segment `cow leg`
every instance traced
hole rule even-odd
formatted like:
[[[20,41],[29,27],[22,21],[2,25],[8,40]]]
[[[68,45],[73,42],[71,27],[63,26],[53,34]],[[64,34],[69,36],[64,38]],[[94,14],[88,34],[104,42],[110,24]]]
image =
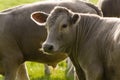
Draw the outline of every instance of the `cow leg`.
[[[68,59],[67,57],[66,62],[67,66],[66,71],[66,75],[68,79],[74,78],[74,67],[69,57]]]
[[[74,69],[74,80],[79,80],[78,76],[77,75],[75,68]]]
[[[21,64],[23,63],[23,57],[21,51],[16,47],[18,46],[12,47],[14,46],[9,46],[9,47],[6,51],[6,47],[5,50],[3,48],[2,55],[3,59],[2,57],[2,63],[5,73],[5,80],[15,80],[16,79],[16,75],[20,65]],[[13,42],[12,44],[14,44]]]
[[[48,65],[46,64],[44,64],[45,71],[44,69],[45,75],[50,75],[51,73],[50,74],[50,69]]]
[[[5,80],[15,80],[16,78],[17,72],[19,68],[20,65],[24,62],[23,55],[21,51],[19,46],[18,45],[18,44],[14,38],[10,35],[6,33],[7,34],[3,34],[1,35],[0,33],[0,41],[1,39],[0,44],[0,60],[3,68],[5,72]]]
[[[8,60],[9,61],[5,61],[4,63],[5,75],[5,80],[15,80],[17,71],[19,66],[15,61],[12,61],[12,62]]]
[[[74,65],[73,65],[71,60],[69,59],[71,58],[67,58],[66,63],[67,63],[67,67],[66,71],[67,75],[67,78],[70,79],[73,77],[74,80],[79,80],[79,79],[76,72]]]
[[[30,80],[28,75],[27,70],[25,63],[21,64],[18,71],[16,80]]]

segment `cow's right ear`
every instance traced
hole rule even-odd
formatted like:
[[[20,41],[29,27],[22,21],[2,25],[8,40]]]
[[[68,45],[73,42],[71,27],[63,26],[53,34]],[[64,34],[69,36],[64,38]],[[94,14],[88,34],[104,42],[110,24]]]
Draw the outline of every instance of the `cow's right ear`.
[[[48,17],[48,14],[44,12],[36,11],[38,12],[33,12],[31,15],[31,19],[36,23],[39,25],[43,26],[44,25],[45,25],[47,17]]]
[[[80,15],[75,13],[74,15],[73,13],[72,20],[72,24],[75,26],[78,24],[81,18],[81,16]]]

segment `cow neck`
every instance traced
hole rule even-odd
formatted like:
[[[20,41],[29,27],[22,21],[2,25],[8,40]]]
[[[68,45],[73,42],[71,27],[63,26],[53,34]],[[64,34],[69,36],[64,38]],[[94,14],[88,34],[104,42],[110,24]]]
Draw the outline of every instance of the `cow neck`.
[[[71,46],[69,50],[69,53],[73,53],[74,51],[74,54],[77,58],[78,56],[78,52],[80,52],[80,50],[84,45],[87,41],[88,42],[92,35],[94,38],[94,34],[96,33],[94,33],[97,29],[98,25],[97,27],[96,25],[99,19],[99,17],[96,17],[90,18],[90,16],[81,16],[81,19],[79,23],[75,28],[76,28],[74,36],[75,36],[73,42],[72,44],[71,42]],[[93,19],[94,18],[96,19]]]
[[[76,71],[77,74],[79,79],[82,80],[87,80],[85,78],[85,74],[79,63],[78,59],[78,55],[77,51],[78,49],[76,45],[75,46],[71,46],[69,49],[69,56],[72,62],[75,67]],[[82,77],[81,78],[81,76],[82,76]]]
[[[100,17],[86,15],[81,15],[81,19],[79,23],[79,26],[76,27],[78,27],[77,32],[77,36],[78,38],[77,43],[78,45],[82,46],[84,44],[93,36],[94,38],[95,33],[98,28],[98,25],[97,25],[100,19],[98,18]],[[80,44],[78,44],[78,43],[79,43]]]
[[[77,74],[79,79],[82,80],[86,80],[84,71],[83,70],[81,67],[80,63],[79,65],[78,56],[78,50],[77,52],[78,48],[79,50],[78,45],[76,45],[72,47],[69,49],[69,56],[72,62],[75,67],[76,71]],[[81,76],[82,76],[82,77],[81,78]]]
[[[81,19],[79,23],[76,27],[75,36],[74,34],[75,38],[73,42],[73,43],[69,49],[69,56],[75,67],[77,72],[79,79],[83,80],[87,80],[85,78],[85,74],[82,68],[81,69],[81,65],[79,63],[78,58],[78,54],[82,54],[80,53],[82,48],[87,41],[88,39],[89,41],[90,36],[93,35],[94,32],[92,32],[96,29],[95,24],[96,26],[96,21],[100,19],[98,18],[93,19],[95,20],[91,20],[91,18],[87,17],[81,17]],[[79,77],[81,76],[82,76],[84,77]]]
[[[78,59],[79,45],[78,46],[79,42],[79,36],[78,38],[79,34],[78,36],[80,30],[78,26],[77,26],[75,30],[75,36],[74,34],[75,37],[73,43],[71,43],[71,46],[70,46],[68,51],[69,55],[70,58],[72,62],[75,67],[78,77],[80,80],[87,80],[85,78],[85,74],[79,63]],[[81,78],[81,76],[82,76],[82,77]]]

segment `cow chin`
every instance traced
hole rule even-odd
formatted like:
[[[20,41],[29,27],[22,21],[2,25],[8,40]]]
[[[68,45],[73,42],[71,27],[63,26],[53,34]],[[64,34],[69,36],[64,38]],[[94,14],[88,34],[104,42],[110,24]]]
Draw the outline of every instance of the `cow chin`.
[[[40,51],[41,51],[45,54],[52,55],[57,54],[61,54],[61,51],[57,50],[52,50],[48,52],[45,52],[41,47]]]
[[[49,52],[44,52],[47,54],[53,55],[54,54],[62,54],[60,53],[65,54],[66,54],[65,51],[65,49],[63,48],[53,48],[55,49]]]
[[[59,54],[64,53],[60,51],[62,50],[54,50],[46,54]]]

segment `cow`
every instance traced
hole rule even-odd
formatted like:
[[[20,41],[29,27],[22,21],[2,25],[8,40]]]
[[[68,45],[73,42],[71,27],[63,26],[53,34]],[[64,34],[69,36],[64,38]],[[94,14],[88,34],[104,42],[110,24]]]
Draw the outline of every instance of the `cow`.
[[[120,17],[120,0],[99,0],[98,5],[98,7],[102,10],[104,18],[105,17]]]
[[[46,14],[45,12],[36,12],[31,15],[31,18],[38,24],[46,27],[48,35],[46,40],[45,41],[42,45],[43,51],[49,54],[54,55],[52,54],[66,53],[69,57],[74,65],[76,69],[79,80],[120,80],[120,61],[119,63],[120,57],[120,19],[118,18],[107,18],[101,17],[97,15],[93,14],[86,14],[73,12],[70,10],[64,7],[61,7],[57,6],[52,10],[50,14]]]
[[[52,2],[42,1],[44,2],[40,2],[22,5],[9,9],[5,10],[0,12],[0,63],[0,74],[6,75],[5,76],[5,80],[15,80],[16,78],[16,74],[18,75],[17,78],[17,79],[22,80],[29,80],[28,75],[25,68],[24,62],[27,61],[32,61],[36,62],[45,63],[54,67],[58,62],[67,58],[67,55],[63,54],[64,53],[52,55],[46,54],[41,51],[40,52],[41,44],[43,43],[47,36],[47,32],[45,28],[41,26],[42,27],[38,27],[38,25],[33,22],[30,18],[31,13],[37,11],[43,11],[49,14],[52,9],[57,5],[69,8],[70,9],[75,12],[91,13],[95,14],[102,15],[101,11],[95,6],[89,3],[87,3],[80,1],[68,1]]]

